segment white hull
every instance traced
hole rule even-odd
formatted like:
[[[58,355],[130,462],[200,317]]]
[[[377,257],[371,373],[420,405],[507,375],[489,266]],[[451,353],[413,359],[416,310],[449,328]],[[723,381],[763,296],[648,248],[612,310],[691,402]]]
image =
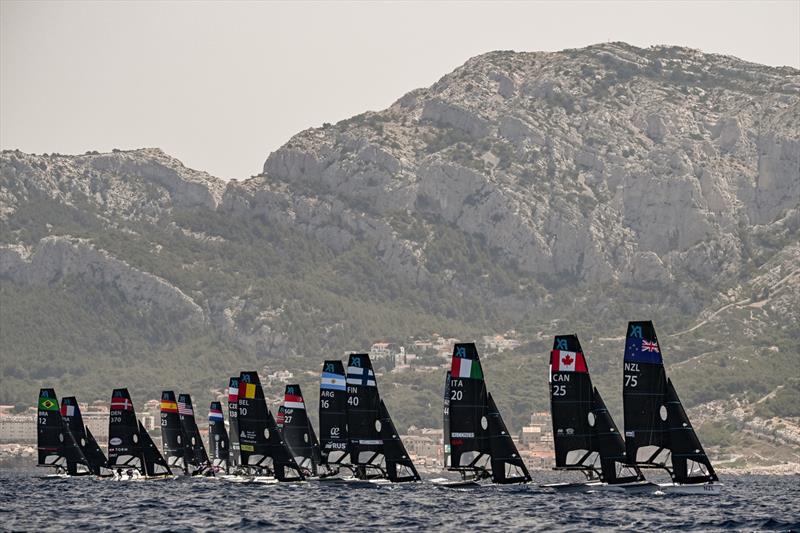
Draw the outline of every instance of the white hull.
[[[654,492],[658,490],[660,485],[646,481],[638,481],[629,483],[617,484],[610,484],[598,481],[588,481],[590,482],[568,483],[559,483],[540,485],[541,488],[547,488],[555,490],[559,492],[584,492],[588,493],[597,492],[634,493]]]
[[[659,484],[656,488],[658,493],[667,494],[690,495],[720,495],[723,484],[718,482],[711,482],[713,483],[690,484],[675,484],[671,483]]]
[[[474,489],[490,484],[488,483],[481,483],[475,480],[464,480],[441,478],[437,478],[429,480],[434,485],[446,488],[461,489]]]

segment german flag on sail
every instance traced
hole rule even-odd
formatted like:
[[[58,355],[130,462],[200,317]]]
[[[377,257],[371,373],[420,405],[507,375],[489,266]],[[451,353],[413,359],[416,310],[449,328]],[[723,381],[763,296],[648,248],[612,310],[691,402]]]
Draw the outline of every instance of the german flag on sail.
[[[178,407],[177,403],[173,400],[161,400],[160,406],[161,412],[174,413],[178,413]]]

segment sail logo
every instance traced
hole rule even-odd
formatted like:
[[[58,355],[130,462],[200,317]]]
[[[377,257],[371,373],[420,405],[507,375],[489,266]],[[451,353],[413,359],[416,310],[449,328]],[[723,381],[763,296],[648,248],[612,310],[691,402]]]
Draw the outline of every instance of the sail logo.
[[[330,430],[330,436],[333,438],[338,438],[340,435],[340,428],[338,427],[332,427]]]
[[[467,356],[466,352],[466,348],[462,346],[460,346],[456,348],[456,357],[466,358]]]
[[[122,444],[122,439],[118,437],[113,437],[109,440],[109,444],[113,445],[114,446],[118,446]]]
[[[556,349],[559,350],[568,350],[568,344],[566,339],[557,339],[557,344]]]
[[[475,436],[474,432],[452,432],[451,434],[451,438],[474,438]]]
[[[642,337],[642,327],[639,325],[632,325],[628,336],[632,338],[637,338],[641,339]]]

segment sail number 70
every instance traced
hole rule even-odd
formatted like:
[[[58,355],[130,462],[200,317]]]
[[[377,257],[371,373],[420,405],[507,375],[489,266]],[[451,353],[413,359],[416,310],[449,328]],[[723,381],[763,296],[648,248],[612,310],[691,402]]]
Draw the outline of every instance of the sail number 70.
[[[638,383],[638,376],[633,374],[624,374],[624,386],[633,388],[637,387]]]

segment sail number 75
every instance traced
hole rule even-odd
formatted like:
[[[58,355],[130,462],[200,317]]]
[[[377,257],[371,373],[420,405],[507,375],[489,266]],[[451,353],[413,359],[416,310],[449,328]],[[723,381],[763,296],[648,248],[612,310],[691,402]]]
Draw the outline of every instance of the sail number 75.
[[[633,374],[624,374],[624,386],[633,388],[637,387],[638,383],[638,376]]]

